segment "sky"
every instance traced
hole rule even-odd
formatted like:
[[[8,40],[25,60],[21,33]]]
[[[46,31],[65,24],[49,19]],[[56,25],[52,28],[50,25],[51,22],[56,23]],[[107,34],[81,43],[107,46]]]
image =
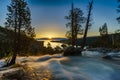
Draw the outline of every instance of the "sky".
[[[87,15],[87,8],[88,2],[91,0],[27,0],[29,8],[30,8],[31,12],[32,26],[35,27],[36,38],[49,37],[65,37],[66,32],[68,29],[66,27],[67,20],[65,20],[65,15],[66,17],[69,13],[70,8],[71,10],[71,5],[72,1],[74,3],[74,7],[80,8],[84,13],[85,18]],[[106,22],[108,26],[108,29],[109,33],[113,33],[115,30],[120,28],[120,23],[119,25],[116,19],[120,14],[116,13],[118,12],[116,11],[119,4],[117,1],[118,0],[94,0],[93,8],[92,13],[92,25],[88,33],[88,36],[95,36],[99,35],[99,27],[103,25]],[[9,5],[11,1],[12,0],[0,0],[0,25],[3,26],[4,26],[5,18],[7,17],[6,15],[8,11],[7,10],[7,5]]]

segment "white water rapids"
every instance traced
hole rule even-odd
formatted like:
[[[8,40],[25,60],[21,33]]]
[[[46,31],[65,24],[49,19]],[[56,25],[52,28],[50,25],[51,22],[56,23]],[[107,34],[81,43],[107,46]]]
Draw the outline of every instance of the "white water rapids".
[[[116,64],[116,61],[110,60],[106,60],[99,57],[96,57],[97,55],[100,56],[101,56],[102,53],[95,52],[91,52],[91,54],[89,51],[82,54],[85,56],[81,57],[64,57],[60,55],[52,55],[54,56],[49,55],[34,57],[21,57],[16,60],[22,62],[27,61],[26,63],[32,68],[34,69],[36,73],[39,73],[41,77],[45,79],[44,80],[120,80],[120,63]],[[52,79],[49,79],[49,76],[52,76]],[[95,56],[93,57],[91,57],[91,56]],[[43,79],[39,79],[42,80],[43,80]],[[119,60],[118,62],[120,62]]]
[[[38,72],[42,70],[43,68],[47,70],[50,70],[50,74],[54,77],[52,80],[120,80],[120,65],[112,62],[113,61],[106,60],[99,58],[82,57],[66,57],[55,55],[51,56],[48,55],[44,56],[43,56],[39,58],[36,59],[38,60],[33,59],[36,61],[32,62],[28,62],[28,66],[29,65],[37,70]],[[42,74],[44,73],[39,73]]]

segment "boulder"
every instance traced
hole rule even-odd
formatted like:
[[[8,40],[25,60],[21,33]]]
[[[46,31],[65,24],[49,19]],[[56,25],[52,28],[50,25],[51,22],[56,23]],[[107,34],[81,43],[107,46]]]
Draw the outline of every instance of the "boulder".
[[[102,58],[104,59],[111,59],[113,58],[109,55],[107,55]]]
[[[24,72],[22,68],[13,68],[11,69],[5,70],[0,72],[1,78],[0,80],[22,80],[24,73]]]
[[[81,51],[83,51],[79,48],[76,48],[72,46],[69,47],[65,49],[67,50],[64,51],[63,56],[81,56]]]

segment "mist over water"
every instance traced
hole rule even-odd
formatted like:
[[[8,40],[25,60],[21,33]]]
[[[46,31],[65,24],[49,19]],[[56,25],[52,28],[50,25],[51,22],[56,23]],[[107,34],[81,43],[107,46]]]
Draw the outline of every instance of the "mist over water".
[[[45,70],[49,70],[50,72],[50,73],[46,75],[52,75],[52,80],[120,80],[120,75],[119,77],[120,71],[120,65],[113,63],[112,61],[106,60],[99,58],[82,57],[64,57],[61,55],[57,55],[49,56],[51,55],[47,55],[43,56],[39,58],[37,58],[35,62],[29,62],[28,64],[32,67],[36,68],[37,71]]]

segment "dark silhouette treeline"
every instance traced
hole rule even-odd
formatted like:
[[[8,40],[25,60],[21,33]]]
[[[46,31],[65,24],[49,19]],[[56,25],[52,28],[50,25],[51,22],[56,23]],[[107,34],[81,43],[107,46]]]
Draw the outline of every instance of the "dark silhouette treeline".
[[[109,28],[108,30],[109,26],[108,28],[107,23],[104,23],[98,30],[100,35],[98,36],[94,36],[86,37],[86,41],[85,46],[87,46],[89,48],[94,48],[99,47],[108,48],[117,49],[115,48],[120,49],[120,30],[119,29],[117,30],[113,33],[109,33]],[[78,38],[76,42],[77,46],[81,46],[82,44],[83,38]],[[71,45],[70,44],[68,40],[67,40],[65,40],[61,42]]]
[[[0,58],[7,57],[8,55],[12,55],[13,53],[14,47],[13,49],[14,45],[14,36],[13,35],[15,34],[13,30],[10,30],[6,28],[0,27]],[[21,46],[19,46],[20,50],[19,56],[20,54],[21,56],[24,52],[26,54],[31,52],[30,49],[31,45],[35,42],[37,41],[33,39],[34,38],[29,37],[24,34],[21,34]]]
[[[44,47],[44,41],[36,41],[33,45],[32,43],[31,52],[31,53],[27,55],[43,55],[48,54],[52,55],[55,54],[62,53],[66,47],[66,45],[62,44],[64,45],[58,46],[57,46],[53,48],[49,42],[46,47],[45,45]]]
[[[112,48],[118,48],[119,50],[120,46],[120,30],[116,30],[114,33],[110,34],[109,35],[109,31],[107,30],[109,30],[107,24],[108,23],[105,23],[99,28],[100,36],[99,38],[95,40],[94,44],[90,45],[93,47],[99,47]]]
[[[44,47],[44,42],[42,41],[37,41],[34,39],[25,35],[26,34],[21,34],[21,40],[20,53],[16,55],[22,56],[26,56],[33,55],[33,56],[37,55],[52,54],[50,55],[54,54],[63,52],[63,51],[65,47],[63,44],[63,48],[61,45],[61,47],[57,46],[54,48],[53,49],[50,43],[46,46],[48,47]],[[0,27],[0,58],[8,57],[12,57],[11,56],[13,53],[14,42],[14,38],[13,34],[14,36],[14,31],[12,30],[10,30],[6,28]]]

